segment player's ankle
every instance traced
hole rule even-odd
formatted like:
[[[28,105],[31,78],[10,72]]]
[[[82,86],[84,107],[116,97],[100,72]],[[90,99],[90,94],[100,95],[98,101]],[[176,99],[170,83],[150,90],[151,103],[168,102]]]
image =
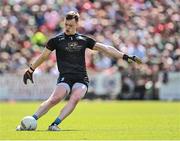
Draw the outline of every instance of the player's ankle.
[[[61,120],[58,116],[53,123],[52,122],[51,126],[55,125],[59,125],[61,122]]]
[[[34,114],[34,115],[31,116],[33,117],[37,120],[38,120],[38,116]]]

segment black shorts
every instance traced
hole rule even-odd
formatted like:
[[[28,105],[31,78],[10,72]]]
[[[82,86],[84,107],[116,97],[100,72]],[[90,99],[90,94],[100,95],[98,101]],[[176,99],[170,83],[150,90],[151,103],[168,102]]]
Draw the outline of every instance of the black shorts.
[[[66,75],[68,74],[65,75],[61,75],[58,77],[57,84],[59,83],[63,83],[61,82],[66,83],[70,86],[71,89],[72,87],[75,83],[81,83],[86,85],[88,89],[89,80],[87,75],[78,75],[80,74],[76,75],[77,74],[71,75]]]

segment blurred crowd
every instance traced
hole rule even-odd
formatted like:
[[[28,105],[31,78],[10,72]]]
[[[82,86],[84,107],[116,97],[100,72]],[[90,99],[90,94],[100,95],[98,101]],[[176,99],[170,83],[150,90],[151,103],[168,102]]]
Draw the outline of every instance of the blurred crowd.
[[[164,72],[164,82],[168,81],[167,72],[172,71],[180,71],[180,0],[72,0],[5,0],[0,0],[0,74],[7,73],[16,73],[20,72],[35,60],[36,57],[40,54],[49,38],[50,38],[62,31],[63,27],[63,18],[65,13],[71,10],[74,10],[79,12],[81,20],[80,21],[79,32],[91,36],[100,42],[111,45],[124,52],[130,55],[137,55],[145,62],[141,65],[129,64],[122,60],[115,60],[97,52],[87,51],[86,61],[89,72],[100,72],[108,69],[110,72],[119,71],[122,73],[123,91],[128,92],[132,90],[137,91],[142,91],[151,87],[155,88],[157,78],[159,72]],[[38,73],[48,72],[57,74],[56,60],[54,52],[49,59],[42,65],[37,70]]]

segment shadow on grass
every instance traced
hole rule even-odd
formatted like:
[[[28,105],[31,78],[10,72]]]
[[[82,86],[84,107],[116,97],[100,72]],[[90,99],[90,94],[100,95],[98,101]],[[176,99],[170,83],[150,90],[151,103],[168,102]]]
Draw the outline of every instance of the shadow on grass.
[[[32,130],[26,131],[28,130],[24,131],[17,131],[20,132],[53,132],[51,133],[56,132],[73,132],[88,131],[92,131],[95,132],[93,131],[103,132],[108,131],[112,131],[112,129],[90,129],[86,130],[85,128],[85,130],[73,129],[60,129],[60,131],[50,131],[46,129],[45,130],[41,129],[37,130],[34,130],[36,131]],[[113,132],[122,132],[122,129],[113,129]]]
[[[42,130],[37,130],[33,132],[72,132],[81,131],[83,130],[71,129],[64,129],[66,130],[54,131]]]

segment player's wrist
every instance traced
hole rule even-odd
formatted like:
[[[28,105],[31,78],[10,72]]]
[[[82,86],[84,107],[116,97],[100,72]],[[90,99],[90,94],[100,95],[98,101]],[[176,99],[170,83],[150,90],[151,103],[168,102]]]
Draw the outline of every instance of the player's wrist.
[[[33,73],[35,70],[31,65],[28,70],[30,73]]]
[[[128,60],[130,57],[126,54],[123,55],[123,60],[128,61]]]
[[[31,67],[30,66],[30,70],[34,72],[35,69]]]

